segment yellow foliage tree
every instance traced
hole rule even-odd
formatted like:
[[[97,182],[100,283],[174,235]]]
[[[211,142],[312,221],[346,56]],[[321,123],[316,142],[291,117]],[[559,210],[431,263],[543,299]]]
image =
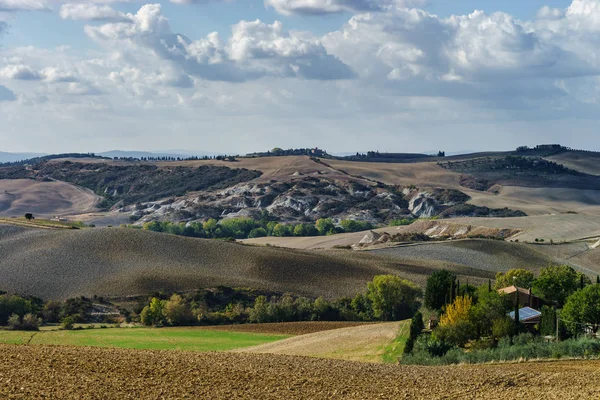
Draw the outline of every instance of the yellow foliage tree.
[[[471,297],[467,296],[457,296],[453,303],[447,306],[445,314],[441,316],[440,321],[440,326],[449,326],[454,325],[460,322],[464,322],[469,321],[469,315],[472,305],[472,301]]]

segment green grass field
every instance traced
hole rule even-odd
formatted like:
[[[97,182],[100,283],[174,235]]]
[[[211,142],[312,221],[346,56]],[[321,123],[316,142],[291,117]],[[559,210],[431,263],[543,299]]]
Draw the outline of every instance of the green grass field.
[[[401,322],[398,333],[398,336],[388,345],[384,347],[384,353],[382,357],[384,363],[397,363],[402,356],[407,341],[409,337],[411,320],[406,320]]]
[[[287,338],[287,335],[279,335],[237,332],[215,331],[192,328],[114,328],[110,329],[90,329],[71,331],[64,331],[60,330],[34,332],[12,331],[0,331],[0,343],[7,344],[62,345],[158,350],[209,351],[224,351],[233,349],[253,346]]]

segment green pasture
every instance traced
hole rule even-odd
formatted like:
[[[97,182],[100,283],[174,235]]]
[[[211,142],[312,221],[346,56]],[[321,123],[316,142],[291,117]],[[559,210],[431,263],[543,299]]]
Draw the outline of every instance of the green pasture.
[[[89,329],[69,331],[59,330],[54,330],[34,332],[14,331],[0,331],[0,344],[64,345],[155,350],[175,350],[204,352],[209,351],[223,351],[253,346],[280,340],[290,336],[284,335],[218,331],[194,328],[110,328],[108,329]]]

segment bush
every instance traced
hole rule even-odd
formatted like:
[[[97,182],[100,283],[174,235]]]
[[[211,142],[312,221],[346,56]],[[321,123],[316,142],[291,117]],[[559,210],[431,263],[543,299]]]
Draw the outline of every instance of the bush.
[[[22,330],[31,331],[38,331],[40,326],[42,322],[42,320],[35,315],[31,313],[27,313],[23,318],[21,324],[21,328]]]
[[[17,314],[14,313],[9,316],[7,323],[8,325],[8,329],[13,330],[20,330],[21,328],[21,317]]]
[[[64,317],[61,321],[61,328],[64,330],[72,330],[74,329],[74,325],[76,321],[76,318],[73,316],[66,316],[68,317]]]

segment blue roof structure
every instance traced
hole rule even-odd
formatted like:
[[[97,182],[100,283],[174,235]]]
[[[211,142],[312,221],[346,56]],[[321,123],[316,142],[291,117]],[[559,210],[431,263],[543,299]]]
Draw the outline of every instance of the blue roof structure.
[[[519,309],[519,321],[521,322],[525,322],[529,320],[534,319],[541,316],[541,312],[529,307],[524,307]],[[515,319],[515,312],[513,311],[508,314],[511,319]]]

